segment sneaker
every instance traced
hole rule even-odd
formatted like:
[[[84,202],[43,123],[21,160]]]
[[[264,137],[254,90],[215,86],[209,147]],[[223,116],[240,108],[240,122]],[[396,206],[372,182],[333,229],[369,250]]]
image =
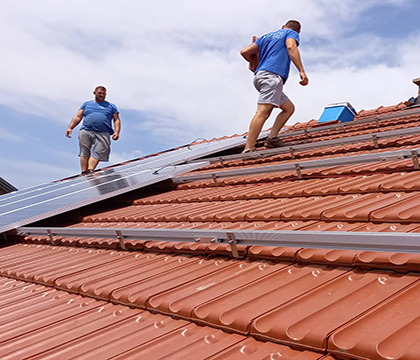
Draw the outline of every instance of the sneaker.
[[[278,147],[285,146],[285,144],[280,138],[276,137],[270,138],[268,137],[265,141],[264,145],[268,148],[274,148]]]
[[[250,148],[252,149],[244,150],[243,149],[242,154],[246,154],[248,153],[255,152],[256,150],[256,148],[254,147]]]
[[[81,172],[81,176],[83,176],[88,175],[94,173],[94,170],[93,169],[89,169],[85,171],[83,171]]]

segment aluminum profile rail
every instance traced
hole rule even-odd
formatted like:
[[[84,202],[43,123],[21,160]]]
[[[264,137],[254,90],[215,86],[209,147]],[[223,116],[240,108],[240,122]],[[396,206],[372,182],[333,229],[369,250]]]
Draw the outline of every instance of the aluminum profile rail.
[[[418,157],[420,152],[420,148],[415,149],[405,150],[400,150],[389,152],[384,152],[372,154],[356,155],[352,156],[332,158],[323,160],[314,160],[295,162],[291,162],[283,164],[275,165],[262,166],[222,171],[218,170],[182,176],[175,177],[173,182],[180,183],[210,179],[216,180],[218,178],[230,177],[266,173],[292,171],[297,171],[298,177],[301,178],[301,171],[307,169],[349,165],[354,164],[358,164],[409,159],[413,160],[414,167],[417,171],[420,169]]]
[[[403,129],[381,132],[363,135],[345,137],[338,139],[319,141],[304,144],[292,145],[288,145],[278,148],[263,150],[246,154],[238,154],[220,157],[206,158],[206,160],[212,163],[243,159],[249,159],[262,158],[274,155],[289,153],[295,153],[299,151],[303,151],[323,148],[328,147],[355,143],[359,143],[372,141],[375,147],[379,148],[378,140],[415,135],[420,134],[420,127],[412,127]]]
[[[409,233],[339,232],[296,231],[232,230],[176,229],[147,229],[107,228],[93,228],[21,227],[17,231],[22,235],[37,236],[48,236],[53,244],[55,237],[79,237],[119,239],[123,249],[125,240],[159,241],[184,242],[229,244],[234,249],[238,245],[251,245],[281,247],[314,248],[372,251],[415,253],[420,253],[420,234]]]

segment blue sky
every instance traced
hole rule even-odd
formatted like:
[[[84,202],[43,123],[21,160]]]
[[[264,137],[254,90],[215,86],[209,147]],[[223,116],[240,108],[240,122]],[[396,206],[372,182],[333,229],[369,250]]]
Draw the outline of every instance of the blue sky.
[[[187,0],[159,0],[152,2],[143,0],[97,1],[20,0],[5,2],[0,13],[0,44],[2,51],[0,75],[0,176],[20,189],[77,174],[79,169],[77,130],[69,140],[64,135],[69,121],[83,102],[93,98],[92,91],[97,84],[108,87],[108,99],[119,107],[122,124],[121,140],[112,143],[111,163],[99,163],[102,167],[190,142],[197,138],[210,138],[246,132],[255,108],[256,93],[252,85],[252,75],[238,52],[250,42],[252,36],[276,30],[289,19],[299,19],[302,24],[300,52],[311,83],[305,89],[299,85],[297,73],[293,68],[285,90],[296,106],[296,112],[288,124],[318,119],[327,104],[348,101],[358,110],[396,104],[416,94],[417,90],[410,80],[420,76],[418,61],[420,53],[419,5],[415,0],[339,0],[258,1],[214,0],[210,2]],[[273,122],[269,118],[267,128]]]

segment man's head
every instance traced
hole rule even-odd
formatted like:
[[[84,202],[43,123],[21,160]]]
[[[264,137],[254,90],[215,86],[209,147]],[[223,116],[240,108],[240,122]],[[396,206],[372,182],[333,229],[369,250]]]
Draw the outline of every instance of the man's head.
[[[299,33],[300,33],[301,27],[301,25],[298,21],[294,20],[290,20],[282,27],[285,28],[291,29]]]
[[[95,96],[95,102],[102,102],[104,101],[106,97],[106,93],[107,91],[105,87],[103,86],[97,86],[94,91],[93,93]]]

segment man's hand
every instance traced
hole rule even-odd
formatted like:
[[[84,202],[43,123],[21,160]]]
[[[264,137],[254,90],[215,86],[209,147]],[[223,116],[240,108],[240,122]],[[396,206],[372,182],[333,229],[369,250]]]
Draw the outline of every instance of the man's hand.
[[[308,85],[309,81],[309,80],[305,72],[301,71],[303,72],[298,73],[300,74],[301,81],[299,83],[303,86],[304,86]]]
[[[66,131],[65,136],[69,138],[71,138],[72,129],[68,128]]]
[[[118,140],[119,138],[119,134],[118,133],[114,133],[112,136],[113,141],[114,140]]]

